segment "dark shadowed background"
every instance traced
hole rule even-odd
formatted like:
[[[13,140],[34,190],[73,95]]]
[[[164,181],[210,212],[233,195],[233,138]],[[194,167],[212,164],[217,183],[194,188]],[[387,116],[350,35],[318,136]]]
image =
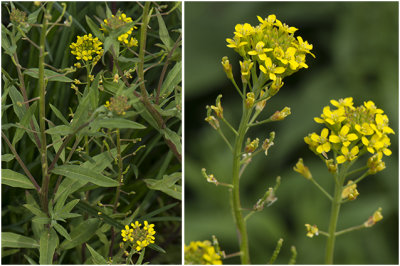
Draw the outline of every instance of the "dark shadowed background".
[[[228,254],[238,251],[236,232],[231,214],[227,189],[207,183],[199,171],[204,167],[222,182],[231,182],[231,154],[220,137],[204,120],[206,113],[205,106],[214,104],[218,94],[223,94],[222,102],[225,117],[237,128],[241,112],[241,102],[234,88],[226,78],[220,63],[223,56],[229,56],[236,77],[239,82],[239,58],[233,50],[226,47],[226,38],[232,38],[235,24],[248,22],[252,25],[258,25],[257,15],[264,18],[273,13],[284,23],[299,28],[295,35],[299,35],[313,45],[316,58],[307,57],[308,69],[303,69],[286,79],[281,91],[269,102],[263,112],[263,118],[286,106],[291,107],[292,114],[283,121],[258,127],[249,131],[249,137],[264,139],[273,129],[276,133],[275,145],[270,149],[268,157],[260,155],[253,160],[241,180],[242,206],[248,209],[260,198],[268,187],[274,185],[276,176],[282,176],[282,183],[277,192],[278,202],[249,218],[248,226],[252,263],[267,263],[279,238],[284,238],[284,243],[277,263],[287,264],[290,256],[290,246],[295,245],[298,253],[297,264],[323,264],[326,237],[320,236],[311,239],[306,237],[305,223],[316,224],[322,231],[327,231],[330,209],[330,203],[319,190],[292,169],[300,156],[311,170],[315,179],[329,191],[333,190],[331,176],[322,163],[308,148],[302,138],[312,131],[320,132],[322,127],[314,122],[313,118],[320,115],[324,106],[328,105],[331,99],[353,97],[355,106],[362,105],[364,101],[371,100],[389,116],[391,126],[397,133],[391,137],[393,155],[385,158],[387,169],[362,181],[358,187],[360,194],[356,201],[343,204],[339,219],[338,230],[363,223],[378,207],[382,207],[384,219],[373,227],[337,237],[334,263],[347,264],[398,264],[398,256],[398,2],[196,2],[185,2],[185,9],[185,175],[185,244],[191,241],[210,239],[213,234],[218,238],[222,249]],[[239,263],[239,258],[225,260],[224,264]]]

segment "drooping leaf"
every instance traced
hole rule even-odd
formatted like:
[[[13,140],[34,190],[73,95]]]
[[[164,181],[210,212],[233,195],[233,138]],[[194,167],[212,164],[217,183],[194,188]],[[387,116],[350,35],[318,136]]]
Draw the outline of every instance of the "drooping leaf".
[[[157,245],[153,243],[151,245],[150,243],[148,247],[152,249],[165,254],[166,252],[164,249]]]
[[[2,232],[1,234],[1,238],[2,248],[8,247],[13,248],[39,248],[39,243],[34,239],[20,235],[15,233],[7,232]]]
[[[42,264],[52,264],[53,260],[54,253],[59,241],[56,232],[52,229],[48,230],[44,230],[40,238],[40,249],[39,247],[40,254],[39,263]]]
[[[68,178],[76,180],[82,180],[104,187],[111,187],[118,186],[118,182],[101,174],[89,169],[76,165],[64,165],[56,167],[52,171],[53,173],[65,176]]]
[[[26,176],[12,170],[8,169],[2,169],[1,172],[1,183],[8,186],[21,188],[30,189],[35,189],[34,185],[31,182]]]

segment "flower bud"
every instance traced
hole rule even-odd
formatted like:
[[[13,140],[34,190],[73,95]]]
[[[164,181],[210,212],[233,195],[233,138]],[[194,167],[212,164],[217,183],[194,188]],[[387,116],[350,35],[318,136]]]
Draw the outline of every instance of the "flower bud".
[[[291,114],[290,108],[289,107],[285,107],[282,111],[277,111],[269,118],[273,121],[278,121],[282,120],[287,117],[287,116]]]
[[[373,215],[369,217],[369,218],[364,224],[365,227],[371,227],[377,223],[379,221],[383,219],[383,217],[381,213],[382,208],[380,208],[376,211],[375,211]]]
[[[325,162],[329,172],[331,173],[335,173],[337,170],[337,164],[335,164],[333,159],[328,159],[330,160],[325,160]]]
[[[382,158],[382,153],[377,153],[368,159],[367,164],[368,169],[369,167],[368,173],[371,174],[376,174],[376,173],[385,169],[385,163],[381,160]]]
[[[270,147],[274,145],[274,142],[273,141],[275,137],[275,132],[271,132],[270,134],[270,138],[265,139],[263,143],[262,148],[265,152],[266,157],[268,155],[268,151]]]
[[[252,108],[252,107],[254,104],[255,100],[255,96],[253,92],[250,92],[246,94],[246,106],[248,109]]]
[[[205,121],[209,123],[213,128],[217,130],[220,127],[218,119],[217,119],[213,116],[209,116],[205,118]]]
[[[306,167],[303,163],[303,159],[301,158],[300,157],[294,168],[292,169],[297,172],[304,176],[306,179],[310,180],[312,179],[312,175],[308,167]]]
[[[276,80],[273,80],[271,86],[270,84],[269,93],[272,97],[273,96],[278,93],[280,89],[284,84],[282,81],[282,77],[277,77]]]
[[[254,63],[249,59],[244,61],[239,61],[241,69],[241,73],[242,81],[243,84],[248,83],[248,82],[250,78],[250,72],[252,67]]]
[[[246,153],[250,153],[254,152],[257,148],[259,144],[259,139],[257,138],[250,142],[250,138],[248,138],[247,142],[248,142],[246,146],[245,147],[245,151]]]
[[[230,64],[227,56],[224,56],[222,59],[221,63],[228,78],[229,79],[233,79],[232,69],[232,65]]]
[[[259,101],[256,105],[256,110],[260,112],[263,110],[266,104],[266,98],[265,100]],[[265,92],[266,91],[262,90],[260,92],[260,98],[262,98],[264,96]]]
[[[357,189],[357,184],[353,183],[353,181],[349,180],[347,185],[342,191],[342,199],[355,200],[359,194],[358,190]]]
[[[223,109],[221,105],[221,100],[222,96],[221,94],[217,97],[216,102],[216,106],[213,106],[213,105],[210,107],[215,113],[217,117],[222,118],[223,118]]]

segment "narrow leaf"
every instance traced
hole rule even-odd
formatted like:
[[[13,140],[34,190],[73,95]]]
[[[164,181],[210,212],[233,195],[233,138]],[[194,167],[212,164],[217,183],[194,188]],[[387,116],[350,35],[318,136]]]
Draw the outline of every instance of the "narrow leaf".
[[[109,263],[106,260],[106,259],[93,249],[90,245],[86,243],[86,245],[88,249],[92,256],[92,260],[94,264],[101,265],[106,265]]]
[[[164,175],[162,180],[152,179],[146,179],[144,180],[147,185],[150,189],[157,190],[159,190],[169,195],[170,196],[180,200],[182,199],[182,190],[181,186],[174,184],[177,182],[181,179],[181,173],[173,173],[175,174],[168,175]]]
[[[9,232],[2,232],[1,235],[1,242],[2,248],[8,247],[13,248],[39,248],[39,243],[34,239],[17,234]]]
[[[174,66],[169,72],[167,76],[162,85],[160,93],[161,93],[161,95],[165,94],[167,96],[172,92],[177,85],[181,82],[182,78],[181,74],[182,72],[182,62],[177,62]]]
[[[52,229],[48,230],[44,230],[40,238],[40,250],[39,248],[40,254],[39,263],[42,264],[52,264],[53,260],[53,256],[56,248],[58,244],[58,238],[56,232]]]
[[[63,74],[58,73],[54,71],[47,69],[44,70],[45,79],[49,80],[49,81],[68,82],[66,83],[72,82],[74,81]],[[25,69],[24,74],[32,77],[36,79],[38,79],[39,72],[38,68],[30,68],[26,70]]]
[[[60,125],[58,126],[57,126],[50,128],[45,131],[47,134],[51,134],[66,135],[70,134],[74,131],[69,126],[65,125]]]
[[[59,233],[65,238],[66,238],[66,239],[71,241],[72,240],[66,229],[64,227],[57,223],[54,223],[53,226],[55,230]]]
[[[97,185],[103,187],[111,187],[118,186],[118,182],[112,179],[98,173],[92,170],[76,165],[63,165],[57,167],[53,169],[52,173],[65,176],[71,179],[78,180],[83,180]]]
[[[47,217],[46,214],[39,209],[35,206],[32,204],[24,204],[23,206],[33,213],[34,215],[38,216]]]
[[[34,185],[31,182],[26,176],[19,173],[11,170],[9,169],[2,169],[1,172],[1,183],[8,186],[21,188],[30,189],[35,189]]]
[[[54,106],[50,103],[49,105],[53,112],[56,116],[58,118],[66,125],[69,125],[69,123],[64,117],[61,112],[62,111],[60,111]]]
[[[98,39],[102,41],[104,40],[104,36],[100,30],[99,31],[99,26],[95,24],[91,18],[86,15],[85,17],[87,24],[89,27],[91,31]]]
[[[147,246],[152,249],[162,253],[166,253],[166,251],[164,249],[157,245],[153,243]]]
[[[133,121],[127,119],[119,118],[110,118],[108,119],[103,119],[94,121],[91,125],[91,127],[96,128],[96,129],[101,127],[108,128],[116,128],[123,129],[121,128],[139,129],[143,129],[147,128],[143,125]]]
[[[27,128],[28,128],[30,120],[33,115],[35,111],[37,106],[37,102],[34,102],[25,113],[19,123],[22,127]],[[12,143],[14,145],[21,139],[26,131],[25,129],[21,128],[17,128],[15,134],[13,138]]]
[[[156,13],[158,21],[159,27],[159,35],[161,40],[168,50],[169,51],[171,50],[173,46],[173,42],[169,35],[168,30],[162,17],[158,10],[156,8]]]

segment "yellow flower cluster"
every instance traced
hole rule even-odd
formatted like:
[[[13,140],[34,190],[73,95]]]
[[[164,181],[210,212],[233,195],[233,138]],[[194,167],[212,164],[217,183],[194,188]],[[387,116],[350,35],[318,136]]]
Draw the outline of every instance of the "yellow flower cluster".
[[[79,60],[89,61],[93,61],[93,64],[96,64],[100,59],[103,54],[102,42],[97,39],[99,38],[93,38],[92,34],[87,34],[89,35],[79,36],[78,35],[76,43],[71,43],[70,47],[71,49],[71,53],[76,56],[76,59]]]
[[[104,25],[101,26],[101,30],[106,31],[105,25],[111,29],[117,29],[133,21],[131,17],[127,17],[126,14],[122,13],[119,10],[116,15],[112,15],[112,17],[107,19],[104,19]],[[118,41],[127,46],[127,47],[138,46],[138,42],[137,39],[132,36],[132,34],[133,30],[138,28],[136,26],[132,26],[127,32],[122,34],[118,36]]]
[[[137,221],[134,222],[136,223],[131,223],[131,229],[128,224],[127,226],[126,224],[125,229],[121,230],[121,235],[123,239],[124,242],[130,242],[134,245],[131,246],[137,251],[141,250],[150,244],[155,242],[154,241],[155,237],[153,236],[155,235],[154,224],[150,224],[149,225],[147,221],[144,221],[144,225],[141,229],[142,224],[141,224]]]
[[[370,173],[375,173],[384,169],[385,165],[381,160],[383,155],[390,156],[392,152],[389,148],[391,143],[388,135],[396,133],[389,126],[389,120],[382,109],[377,108],[373,101],[369,101],[358,107],[354,107],[352,97],[338,100],[331,100],[331,104],[336,108],[332,110],[330,106],[324,106],[322,115],[313,119],[318,123],[325,125],[320,134],[314,133],[308,135],[304,139],[309,146],[311,150],[318,154],[322,154],[328,160],[328,153],[332,150],[338,155],[335,156],[336,164],[341,164],[352,161],[365,153],[372,154],[367,163]]]
[[[242,71],[242,78],[248,78],[250,71],[256,62],[260,71],[264,73],[269,80],[276,80],[292,74],[302,68],[308,68],[306,61],[306,53],[310,54],[315,57],[311,52],[313,46],[299,36],[294,37],[294,32],[298,30],[296,27],[290,27],[276,18],[273,14],[264,19],[258,16],[260,24],[256,26],[252,26],[248,23],[236,25],[233,39],[225,39],[228,43],[228,47],[232,48],[243,57],[244,61],[240,63]]]
[[[209,265],[222,265],[221,257],[215,250],[210,241],[206,240],[207,241],[197,241],[193,242],[193,240],[187,247],[186,244],[184,248],[185,258],[185,264]]]

